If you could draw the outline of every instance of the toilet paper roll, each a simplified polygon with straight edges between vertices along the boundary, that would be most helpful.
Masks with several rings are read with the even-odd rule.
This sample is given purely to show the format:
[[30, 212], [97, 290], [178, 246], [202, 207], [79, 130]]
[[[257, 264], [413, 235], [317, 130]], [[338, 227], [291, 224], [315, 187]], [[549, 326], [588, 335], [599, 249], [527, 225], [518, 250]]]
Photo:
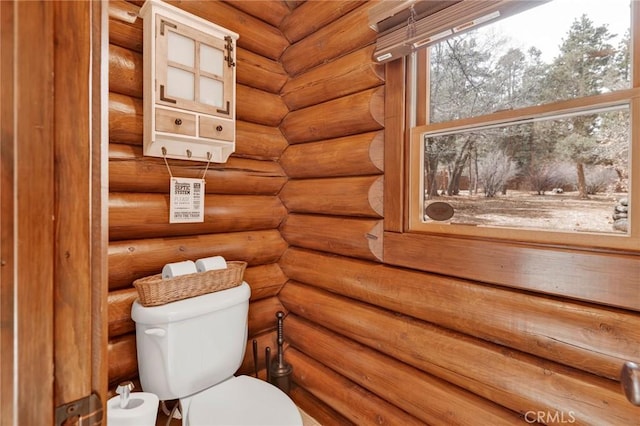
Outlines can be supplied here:
[[227, 267], [226, 260], [221, 256], [215, 256], [211, 257], [199, 259], [195, 262], [197, 272], [203, 272], [211, 270], [226, 269]]
[[144, 392], [132, 392], [125, 408], [121, 407], [120, 395], [116, 395], [107, 401], [107, 424], [110, 426], [155, 426], [157, 419], [159, 400], [155, 394]]
[[197, 273], [197, 269], [195, 263], [190, 260], [186, 261], [171, 263], [165, 265], [162, 270], [162, 278], [166, 279], [188, 274]]

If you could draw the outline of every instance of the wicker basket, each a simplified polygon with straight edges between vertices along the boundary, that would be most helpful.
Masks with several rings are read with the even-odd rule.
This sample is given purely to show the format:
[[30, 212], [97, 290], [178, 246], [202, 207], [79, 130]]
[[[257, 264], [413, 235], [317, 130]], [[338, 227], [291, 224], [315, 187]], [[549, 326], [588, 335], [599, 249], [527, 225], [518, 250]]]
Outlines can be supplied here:
[[161, 274], [146, 277], [136, 280], [133, 284], [137, 290], [140, 303], [145, 307], [162, 305], [167, 303], [235, 287], [241, 284], [247, 263], [243, 261], [228, 261], [226, 269], [215, 270], [183, 275], [167, 279], [163, 279]]

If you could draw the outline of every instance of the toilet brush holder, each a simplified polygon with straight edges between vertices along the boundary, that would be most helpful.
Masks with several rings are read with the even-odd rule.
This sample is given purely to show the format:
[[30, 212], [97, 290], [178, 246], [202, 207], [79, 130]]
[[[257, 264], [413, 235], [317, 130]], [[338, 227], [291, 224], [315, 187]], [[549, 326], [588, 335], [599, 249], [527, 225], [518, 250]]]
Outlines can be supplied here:
[[273, 362], [271, 367], [270, 376], [270, 382], [286, 393], [289, 394], [291, 386], [291, 382], [290, 377], [292, 373], [292, 367], [288, 364], [280, 365], [279, 366], [277, 362]]
[[[269, 382], [276, 386], [288, 395], [291, 387], [291, 381], [290, 377], [293, 369], [291, 365], [285, 362], [283, 350], [284, 338], [283, 322], [284, 318], [284, 313], [279, 310], [276, 314], [278, 324], [277, 333], [277, 340], [278, 348], [277, 355], [270, 364], [268, 369], [269, 373]], [[267, 364], [271, 361], [267, 360]]]

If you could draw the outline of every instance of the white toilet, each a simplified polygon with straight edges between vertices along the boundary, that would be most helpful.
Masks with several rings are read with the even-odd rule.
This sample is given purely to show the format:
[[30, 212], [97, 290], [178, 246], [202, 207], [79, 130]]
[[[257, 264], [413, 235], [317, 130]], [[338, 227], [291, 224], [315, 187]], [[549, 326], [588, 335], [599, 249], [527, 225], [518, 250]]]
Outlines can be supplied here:
[[291, 399], [277, 387], [259, 379], [247, 376], [233, 376], [243, 361], [247, 339], [247, 329], [250, 286], [243, 282], [241, 286], [153, 307], [144, 307], [136, 300], [132, 307], [132, 319], [136, 322], [137, 351], [140, 380], [144, 391], [156, 394], [160, 400], [181, 400], [183, 425], [246, 425], [275, 426], [302, 425], [302, 419], [299, 411]]

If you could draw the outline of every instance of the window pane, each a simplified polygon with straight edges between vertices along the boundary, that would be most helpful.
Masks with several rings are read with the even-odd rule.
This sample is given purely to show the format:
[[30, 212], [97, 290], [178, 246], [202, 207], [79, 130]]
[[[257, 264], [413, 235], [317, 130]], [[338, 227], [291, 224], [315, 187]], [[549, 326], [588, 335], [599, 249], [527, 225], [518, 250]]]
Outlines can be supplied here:
[[219, 107], [223, 107], [223, 103], [224, 99], [223, 95], [224, 93], [224, 87], [222, 82], [220, 81], [204, 77], [200, 77], [200, 102], [205, 104], [214, 106]]
[[170, 62], [174, 62], [188, 67], [193, 68], [195, 64], [195, 44], [194, 40], [176, 33], [172, 31], [168, 31], [168, 48], [167, 57]]
[[554, 0], [510, 17], [505, 18], [443, 41], [430, 47], [430, 122], [434, 123], [482, 115], [501, 110], [512, 109], [599, 94], [630, 87], [629, 35], [630, 19], [630, 0], [607, 0], [606, 5], [600, 0]]
[[167, 96], [171, 98], [178, 98], [186, 100], [194, 100], [194, 74], [181, 69], [169, 66], [167, 69]]
[[223, 77], [224, 53], [222, 50], [211, 47], [205, 44], [201, 44], [200, 51], [201, 54], [200, 59], [200, 69], [205, 72], [218, 76]]
[[440, 221], [467, 225], [623, 234], [628, 233], [629, 190], [630, 122], [628, 105], [603, 110], [590, 111], [567, 117], [559, 117], [527, 122], [486, 127], [467, 131], [424, 136], [424, 218], [426, 222]]

